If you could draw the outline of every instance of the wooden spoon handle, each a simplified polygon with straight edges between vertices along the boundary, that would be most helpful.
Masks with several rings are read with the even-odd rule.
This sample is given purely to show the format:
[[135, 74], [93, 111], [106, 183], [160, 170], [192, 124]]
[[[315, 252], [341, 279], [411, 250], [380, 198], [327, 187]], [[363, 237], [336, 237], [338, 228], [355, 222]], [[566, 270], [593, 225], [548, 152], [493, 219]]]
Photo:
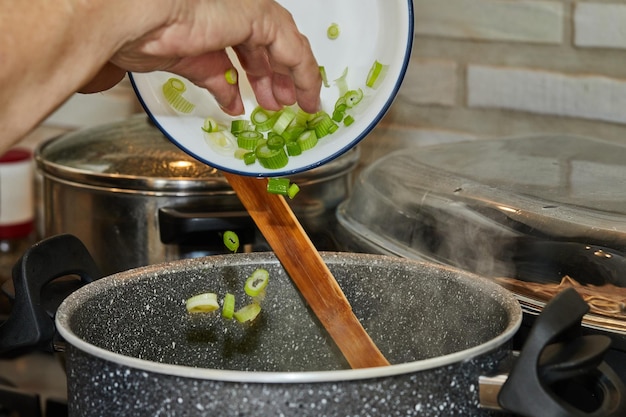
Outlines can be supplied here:
[[361, 368], [390, 365], [371, 339], [353, 312], [351, 307], [343, 292], [284, 198], [267, 192], [267, 180], [227, 173], [223, 173], [285, 269], [300, 292], [345, 357], [352, 368]]

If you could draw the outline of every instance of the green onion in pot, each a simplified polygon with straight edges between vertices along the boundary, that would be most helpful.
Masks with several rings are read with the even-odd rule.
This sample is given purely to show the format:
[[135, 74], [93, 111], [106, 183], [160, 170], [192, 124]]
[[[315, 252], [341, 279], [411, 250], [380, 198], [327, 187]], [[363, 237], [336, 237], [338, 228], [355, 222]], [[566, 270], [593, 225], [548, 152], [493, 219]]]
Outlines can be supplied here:
[[235, 296], [231, 293], [226, 293], [224, 297], [222, 311], [222, 317], [226, 318], [227, 319], [232, 319], [235, 309]]
[[258, 268], [247, 278], [244, 288], [244, 290], [249, 296], [253, 297], [257, 297], [261, 295], [264, 291], [268, 284], [269, 280], [269, 273], [266, 269]]
[[261, 310], [261, 306], [256, 303], [252, 303], [245, 306], [235, 312], [234, 312], [233, 316], [238, 322], [243, 323], [250, 321], [252, 321], [257, 317]]
[[223, 242], [227, 249], [234, 253], [238, 250], [240, 243], [238, 235], [235, 232], [231, 231], [225, 231], [223, 234]]
[[217, 295], [214, 293], [204, 293], [193, 296], [186, 300], [186, 308], [189, 313], [205, 313], [214, 311], [218, 309], [219, 305], [217, 301]]

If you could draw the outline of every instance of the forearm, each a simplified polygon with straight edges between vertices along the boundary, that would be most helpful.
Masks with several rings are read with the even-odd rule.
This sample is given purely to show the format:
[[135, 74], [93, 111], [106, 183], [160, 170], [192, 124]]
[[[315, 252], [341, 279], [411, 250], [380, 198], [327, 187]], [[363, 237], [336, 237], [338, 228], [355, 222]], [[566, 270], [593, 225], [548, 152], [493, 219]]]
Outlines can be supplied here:
[[[134, 26], [157, 24], [136, 16], [123, 15], [129, 11], [128, 3], [141, 1], [129, 0], [31, 0], [26, 8], [20, 0], [1, 0], [0, 6], [0, 124], [2, 131], [0, 138], [0, 150], [5, 149], [29, 131], [71, 95], [91, 79], [121, 45], [133, 37]], [[134, 23], [128, 23], [130, 19], [134, 19]]]

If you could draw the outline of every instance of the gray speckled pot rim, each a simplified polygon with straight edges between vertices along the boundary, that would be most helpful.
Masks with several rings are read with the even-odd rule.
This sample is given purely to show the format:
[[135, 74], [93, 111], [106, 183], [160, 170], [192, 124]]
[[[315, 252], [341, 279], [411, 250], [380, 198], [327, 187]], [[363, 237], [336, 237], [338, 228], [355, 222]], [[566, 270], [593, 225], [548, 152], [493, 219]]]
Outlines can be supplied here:
[[[428, 359], [409, 362], [382, 367], [325, 371], [289, 372], [258, 372], [211, 369], [160, 363], [123, 355], [98, 347], [77, 336], [68, 326], [73, 311], [95, 293], [108, 290], [121, 281], [146, 278], [165, 271], [172, 272], [197, 268], [199, 263], [228, 266], [247, 265], [251, 262], [260, 263], [277, 263], [278, 261], [272, 253], [267, 252], [263, 253], [227, 255], [216, 255], [204, 258], [188, 259], [142, 267], [119, 273], [98, 280], [76, 291], [66, 298], [58, 309], [55, 320], [58, 332], [66, 342], [79, 349], [98, 358], [139, 370], [161, 374], [206, 380], [251, 383], [309, 383], [360, 380], [372, 379], [419, 372], [446, 366], [465, 361], [494, 350], [510, 340], [521, 326], [522, 316], [521, 307], [513, 294], [490, 280], [463, 271], [462, 274], [471, 277], [471, 284], [486, 288], [496, 297], [500, 298], [509, 311], [510, 319], [506, 329], [497, 336], [484, 343], [453, 353]], [[340, 259], [343, 264], [386, 263], [397, 265], [404, 264], [424, 264], [419, 261], [382, 255], [321, 252], [322, 256], [326, 262]], [[435, 266], [443, 270], [455, 270], [446, 266]]]

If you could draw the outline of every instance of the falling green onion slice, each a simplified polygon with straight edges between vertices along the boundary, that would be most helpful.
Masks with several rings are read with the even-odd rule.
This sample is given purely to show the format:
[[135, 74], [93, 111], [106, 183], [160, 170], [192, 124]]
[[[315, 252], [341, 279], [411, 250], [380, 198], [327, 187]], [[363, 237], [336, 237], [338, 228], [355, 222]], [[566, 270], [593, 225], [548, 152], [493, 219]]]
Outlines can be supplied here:
[[223, 234], [223, 242], [227, 249], [234, 253], [238, 250], [240, 243], [238, 235], [235, 232], [231, 231], [225, 231]]
[[244, 288], [244, 290], [248, 295], [252, 297], [256, 297], [260, 295], [264, 291], [267, 286], [269, 282], [269, 273], [266, 269], [258, 268], [247, 278]]
[[261, 310], [261, 306], [257, 303], [252, 303], [245, 306], [235, 312], [234, 312], [233, 316], [238, 322], [243, 323], [250, 321], [252, 321], [257, 317]]
[[186, 87], [183, 81], [177, 78], [171, 77], [162, 85], [162, 90], [165, 98], [168, 103], [175, 110], [182, 113], [191, 113], [196, 106], [181, 95], [186, 91]]
[[372, 64], [366, 80], [366, 86], [375, 89], [379, 87], [385, 76], [388, 69], [388, 65], [384, 65], [377, 60]]
[[267, 192], [274, 194], [287, 195], [288, 189], [289, 189], [290, 181], [288, 178], [281, 178], [273, 177], [268, 179], [267, 188]]
[[295, 198], [295, 196], [299, 193], [300, 189], [300, 188], [297, 184], [293, 183], [291, 183], [287, 191], [287, 196], [291, 199]]
[[327, 29], [327, 37], [332, 40], [334, 40], [338, 38], [340, 34], [340, 28], [338, 24], [336, 23], [332, 23]]
[[222, 309], [222, 317], [226, 318], [227, 319], [232, 319], [235, 309], [235, 296], [231, 293], [226, 293], [224, 297]]
[[198, 313], [205, 313], [214, 311], [218, 309], [219, 305], [217, 299], [217, 295], [214, 293], [203, 293], [193, 296], [186, 300], [186, 308], [188, 312], [193, 314]]
[[237, 84], [238, 79], [238, 75], [236, 70], [233, 68], [231, 68], [225, 71], [225, 78], [228, 84], [233, 85]]

